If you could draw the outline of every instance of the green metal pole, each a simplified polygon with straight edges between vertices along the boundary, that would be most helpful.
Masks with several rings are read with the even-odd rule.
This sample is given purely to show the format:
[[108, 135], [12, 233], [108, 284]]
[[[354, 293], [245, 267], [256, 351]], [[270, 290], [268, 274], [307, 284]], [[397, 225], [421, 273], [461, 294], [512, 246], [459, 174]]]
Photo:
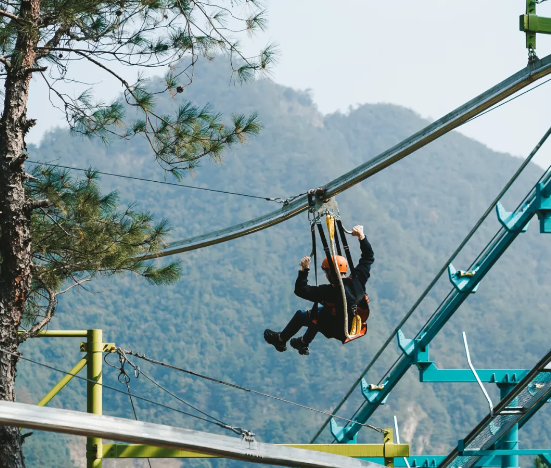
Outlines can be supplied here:
[[[103, 353], [102, 330], [98, 329], [92, 329], [87, 331], [87, 347], [88, 355], [87, 378], [97, 383], [87, 382], [87, 413], [102, 415], [102, 386], [97, 384], [102, 384], [102, 361]], [[88, 437], [86, 446], [87, 468], [102, 468], [102, 438]]]
[[[526, 32], [526, 46], [529, 51], [535, 51], [536, 47], [536, 33], [530, 32]], [[536, 2], [533, 0], [526, 0], [526, 15], [536, 15]]]
[[[498, 443], [496, 449], [512, 450], [518, 450], [519, 446], [519, 430], [518, 425], [514, 425], [509, 431]], [[501, 456], [501, 468], [515, 468], [519, 467], [519, 459], [518, 455], [509, 455], [505, 456]], [[500, 391], [500, 395], [503, 400], [514, 388], [516, 384], [498, 384]], [[512, 404], [514, 405], [518, 404], [516, 398]]]
[[[31, 338], [50, 337], [81, 337], [86, 338], [88, 331], [86, 330], [41, 330], [36, 335]], [[24, 333], [24, 329], [18, 332], [20, 334]]]
[[38, 402], [37, 406], [44, 406], [53, 399], [53, 398], [64, 386], [68, 384], [71, 379], [80, 372], [87, 363], [88, 355], [85, 355], [68, 373], [73, 375], [65, 375], [45, 396]]

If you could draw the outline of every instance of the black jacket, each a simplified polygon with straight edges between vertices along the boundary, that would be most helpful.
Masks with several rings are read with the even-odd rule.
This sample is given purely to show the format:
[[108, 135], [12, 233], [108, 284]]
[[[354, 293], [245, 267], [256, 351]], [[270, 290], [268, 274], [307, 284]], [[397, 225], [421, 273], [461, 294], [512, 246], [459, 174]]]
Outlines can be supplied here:
[[[317, 318], [319, 329], [327, 338], [334, 338], [344, 341], [344, 321], [342, 297], [340, 287], [330, 284], [315, 286], [308, 285], [308, 270], [299, 271], [295, 286], [295, 294], [299, 297], [315, 303], [328, 304], [335, 304], [336, 315], [331, 314], [333, 307], [324, 307]], [[365, 236], [360, 242], [361, 256], [357, 266], [353, 268], [349, 278], [343, 278], [344, 285], [348, 304], [359, 304], [365, 297], [365, 287], [370, 275], [371, 266], [374, 261], [374, 252], [369, 242]], [[352, 312], [349, 307], [349, 327], [351, 326]]]

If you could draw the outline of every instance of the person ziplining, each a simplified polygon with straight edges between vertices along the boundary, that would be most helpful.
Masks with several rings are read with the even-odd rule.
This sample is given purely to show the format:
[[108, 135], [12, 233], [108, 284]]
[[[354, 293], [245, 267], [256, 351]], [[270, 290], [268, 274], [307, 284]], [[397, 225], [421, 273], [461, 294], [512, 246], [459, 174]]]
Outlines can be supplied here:
[[[327, 338], [333, 338], [345, 343], [365, 335], [367, 328], [366, 322], [369, 316], [369, 299], [365, 290], [374, 260], [374, 253], [371, 245], [364, 233], [364, 227], [359, 225], [353, 227], [351, 234], [359, 239], [361, 254], [360, 260], [347, 278], [348, 264], [352, 264], [349, 249], [344, 236], [344, 229], [339, 219], [333, 216], [333, 210], [327, 210], [322, 213], [326, 215], [330, 243], [328, 244], [318, 215], [312, 223], [313, 256], [315, 257], [315, 228], [317, 224], [326, 256], [321, 266], [330, 284], [312, 286], [307, 283], [311, 262], [311, 256], [303, 257], [300, 262], [301, 267], [295, 285], [295, 293], [298, 297], [315, 303], [310, 310], [298, 310], [283, 330], [279, 333], [266, 328], [264, 332], [264, 340], [278, 351], [283, 352], [287, 350], [287, 342], [302, 355], [309, 355], [309, 346], [319, 331]], [[349, 261], [340, 254], [340, 243], [335, 241], [335, 228], [340, 234], [344, 249]], [[307, 327], [306, 333], [301, 338], [293, 338], [303, 327]], [[318, 211], [312, 202], [313, 206], [311, 212]], [[338, 250], [339, 255], [334, 251]]]

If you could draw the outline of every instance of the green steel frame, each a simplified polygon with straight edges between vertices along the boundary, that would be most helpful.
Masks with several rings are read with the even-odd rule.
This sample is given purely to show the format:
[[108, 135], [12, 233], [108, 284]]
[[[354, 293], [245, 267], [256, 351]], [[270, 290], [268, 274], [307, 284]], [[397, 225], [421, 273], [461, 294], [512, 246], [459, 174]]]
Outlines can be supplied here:
[[[102, 415], [102, 375], [103, 353], [112, 351], [115, 343], [102, 343], [102, 330], [98, 329], [89, 330], [49, 330], [40, 332], [32, 338], [86, 338], [86, 341], [80, 344], [80, 351], [87, 353], [36, 405], [45, 406], [87, 365], [87, 412]], [[102, 440], [98, 438], [87, 437], [86, 449], [87, 468], [102, 468]]]
[[536, 48], [536, 34], [551, 34], [551, 18], [542, 17], [536, 15], [536, 1], [532, 0], [526, 0], [526, 12], [524, 15], [520, 15], [519, 22], [520, 31], [525, 32], [526, 38], [526, 46], [529, 51], [533, 52]]
[[[103, 343], [102, 329], [91, 329], [89, 330], [51, 330], [39, 332], [34, 338], [86, 338], [85, 342], [80, 342], [80, 351], [87, 353], [36, 405], [45, 406], [87, 365], [87, 413], [102, 415], [102, 375], [103, 353], [109, 353], [114, 351], [115, 343]], [[102, 459], [119, 458], [213, 458], [212, 456], [185, 451], [168, 449], [138, 444], [103, 444], [101, 438], [88, 437], [86, 445], [87, 468], [102, 468]], [[335, 445], [331, 444], [281, 444], [286, 446], [323, 452], [370, 460], [375, 459], [383, 461], [385, 465], [391, 468], [395, 466], [394, 462], [395, 458], [401, 460], [405, 457], [409, 457], [409, 444], [394, 444], [393, 429], [384, 429], [384, 444]]]
[[[409, 456], [409, 444], [394, 444], [393, 429], [386, 429], [384, 443], [378, 444], [279, 444], [283, 446], [310, 450], [363, 459], [369, 461], [377, 460], [377, 463], [391, 467], [396, 466], [394, 462]], [[215, 456], [183, 450], [176, 450], [139, 444], [103, 444], [103, 458], [109, 459], [118, 458], [219, 458]]]

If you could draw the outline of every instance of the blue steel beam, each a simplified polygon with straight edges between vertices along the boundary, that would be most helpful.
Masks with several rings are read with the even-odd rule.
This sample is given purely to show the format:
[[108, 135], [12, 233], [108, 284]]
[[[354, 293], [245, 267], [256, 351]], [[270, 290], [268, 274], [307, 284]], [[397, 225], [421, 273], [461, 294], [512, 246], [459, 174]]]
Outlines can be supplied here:
[[[481, 254], [478, 260], [468, 272], [456, 272], [450, 264], [450, 271], [461, 276], [461, 284], [453, 283], [454, 287], [448, 298], [439, 308], [427, 325], [414, 340], [407, 340], [399, 331], [398, 336], [398, 342], [403, 354], [380, 387], [375, 388], [362, 381], [362, 392], [368, 403], [358, 411], [354, 421], [365, 424], [379, 406], [385, 402], [391, 392], [413, 364], [419, 360], [419, 353], [425, 352], [427, 347], [457, 310], [478, 285], [520, 233], [524, 232], [532, 217], [537, 214], [540, 221], [540, 233], [551, 233], [551, 176], [548, 174], [543, 181], [537, 184], [529, 194], [523, 206], [515, 213], [504, 218], [502, 205], [498, 203], [497, 212], [498, 216], [503, 225], [494, 240]], [[340, 427], [333, 418], [330, 425], [331, 433], [338, 442], [345, 443], [354, 442], [362, 425], [350, 423], [347, 427]]]

